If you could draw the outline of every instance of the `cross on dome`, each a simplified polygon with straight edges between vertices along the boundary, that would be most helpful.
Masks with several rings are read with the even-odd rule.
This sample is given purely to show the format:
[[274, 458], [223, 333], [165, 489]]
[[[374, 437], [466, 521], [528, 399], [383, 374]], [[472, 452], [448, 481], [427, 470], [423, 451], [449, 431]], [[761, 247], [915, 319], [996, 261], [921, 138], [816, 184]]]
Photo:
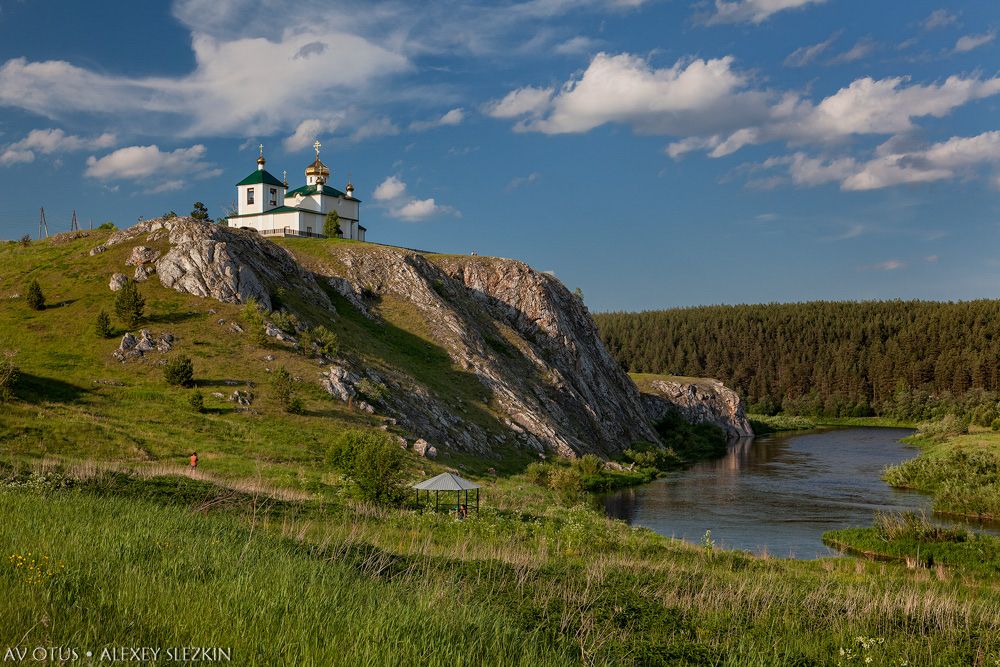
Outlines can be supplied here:
[[313, 145], [314, 149], [315, 149], [316, 157], [317, 161], [319, 159], [319, 155], [320, 149], [322, 145], [318, 139], [317, 139]]

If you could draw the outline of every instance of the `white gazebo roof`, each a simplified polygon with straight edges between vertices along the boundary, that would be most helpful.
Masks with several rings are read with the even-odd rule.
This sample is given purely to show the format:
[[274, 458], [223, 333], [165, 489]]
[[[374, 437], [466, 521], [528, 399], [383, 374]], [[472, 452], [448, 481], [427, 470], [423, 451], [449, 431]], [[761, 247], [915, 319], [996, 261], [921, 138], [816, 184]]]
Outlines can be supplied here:
[[451, 491], [457, 491], [475, 489], [481, 488], [478, 484], [471, 482], [451, 473], [446, 472], [438, 475], [430, 479], [412, 485], [412, 487], [418, 490]]

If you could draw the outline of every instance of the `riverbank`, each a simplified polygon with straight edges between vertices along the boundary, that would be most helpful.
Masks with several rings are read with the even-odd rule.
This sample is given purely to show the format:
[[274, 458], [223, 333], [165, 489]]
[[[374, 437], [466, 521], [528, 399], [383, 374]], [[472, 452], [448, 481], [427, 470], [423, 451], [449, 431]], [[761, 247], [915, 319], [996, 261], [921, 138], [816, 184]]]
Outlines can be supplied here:
[[896, 488], [917, 490], [932, 496], [934, 512], [944, 514], [993, 521], [1000, 521], [1000, 432], [978, 430], [970, 433], [935, 434], [919, 433], [904, 440], [922, 449], [920, 455], [913, 459], [887, 469], [883, 479]]
[[909, 421], [886, 417], [811, 417], [795, 415], [773, 415], [749, 414], [748, 417], [754, 430], [755, 435], [759, 436], [778, 432], [816, 429], [826, 427], [871, 427], [894, 428], [916, 428], [917, 424]]

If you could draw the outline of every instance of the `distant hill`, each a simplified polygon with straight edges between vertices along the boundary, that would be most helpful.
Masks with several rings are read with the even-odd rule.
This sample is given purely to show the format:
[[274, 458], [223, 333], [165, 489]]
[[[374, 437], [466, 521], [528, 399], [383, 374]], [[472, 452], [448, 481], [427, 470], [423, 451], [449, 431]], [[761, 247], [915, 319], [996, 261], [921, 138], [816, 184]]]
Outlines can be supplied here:
[[942, 401], [954, 403], [944, 410], [996, 402], [996, 397], [984, 393], [1000, 390], [1000, 301], [983, 300], [953, 303], [918, 301], [830, 302], [699, 307], [637, 313], [614, 312], [594, 315], [607, 347], [623, 367], [630, 372], [663, 373], [719, 378], [744, 396], [751, 411], [848, 416], [890, 414], [919, 419], [928, 417]]

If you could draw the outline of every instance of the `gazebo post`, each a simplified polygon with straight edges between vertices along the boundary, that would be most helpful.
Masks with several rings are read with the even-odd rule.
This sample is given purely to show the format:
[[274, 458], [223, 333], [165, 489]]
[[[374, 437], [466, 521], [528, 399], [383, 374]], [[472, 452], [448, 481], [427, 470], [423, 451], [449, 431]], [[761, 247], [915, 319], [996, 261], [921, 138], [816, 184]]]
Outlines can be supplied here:
[[479, 488], [477, 488], [476, 491], [476, 507], [477, 515], [479, 512], [479, 494], [480, 496]]
[[435, 512], [437, 512], [439, 508], [439, 491], [435, 489]]

